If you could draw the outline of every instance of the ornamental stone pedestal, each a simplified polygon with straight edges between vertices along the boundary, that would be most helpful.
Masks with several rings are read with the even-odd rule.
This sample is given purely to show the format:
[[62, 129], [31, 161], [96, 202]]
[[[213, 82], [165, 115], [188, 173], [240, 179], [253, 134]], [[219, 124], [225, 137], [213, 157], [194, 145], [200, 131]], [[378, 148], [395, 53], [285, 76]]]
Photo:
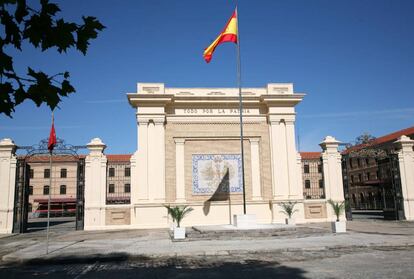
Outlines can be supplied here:
[[0, 234], [8, 234], [12, 233], [13, 225], [14, 198], [15, 194], [16, 165], [17, 161], [15, 153], [16, 147], [14, 143], [11, 139], [5, 138], [0, 141], [0, 209]]
[[413, 148], [414, 144], [414, 140], [411, 140], [408, 136], [403, 135], [394, 143], [397, 149], [399, 164], [401, 183], [403, 200], [404, 208], [404, 213], [406, 220], [414, 220], [414, 153]]

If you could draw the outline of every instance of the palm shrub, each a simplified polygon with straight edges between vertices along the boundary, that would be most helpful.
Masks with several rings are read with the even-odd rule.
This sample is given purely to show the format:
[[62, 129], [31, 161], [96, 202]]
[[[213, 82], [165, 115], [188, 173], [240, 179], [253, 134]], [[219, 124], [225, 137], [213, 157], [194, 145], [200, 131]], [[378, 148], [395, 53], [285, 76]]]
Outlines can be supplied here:
[[336, 217], [336, 221], [339, 221], [340, 215], [344, 212], [346, 205], [345, 201], [341, 202], [342, 203], [336, 202], [332, 201], [334, 200], [329, 199], [328, 202], [331, 205], [334, 212], [337, 218]]
[[284, 202], [280, 204], [283, 210], [279, 212], [286, 214], [289, 217], [287, 218], [291, 218], [293, 214], [294, 213], [298, 211], [297, 209], [294, 209], [294, 207], [297, 203], [298, 202], [294, 202], [288, 201], [290, 202]]
[[164, 205], [165, 208], [166, 206], [169, 215], [172, 217], [173, 221], [177, 222], [177, 227], [180, 227], [180, 224], [184, 217], [190, 213], [192, 210], [193, 212], [193, 208], [186, 206], [178, 206], [172, 207], [168, 205]]

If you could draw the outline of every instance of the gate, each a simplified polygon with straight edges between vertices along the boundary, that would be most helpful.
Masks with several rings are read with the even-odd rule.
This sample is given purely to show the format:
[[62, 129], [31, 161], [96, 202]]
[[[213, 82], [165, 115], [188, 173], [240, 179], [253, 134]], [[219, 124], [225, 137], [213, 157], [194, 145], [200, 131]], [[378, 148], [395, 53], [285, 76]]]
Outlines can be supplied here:
[[[58, 138], [52, 154], [53, 162], [61, 160], [65, 158], [77, 164], [73, 174], [73, 181], [69, 182], [73, 184], [75, 196], [74, 198], [57, 198], [50, 202], [51, 206], [49, 211], [48, 204], [48, 198], [44, 198], [53, 192], [53, 185], [49, 185], [50, 183], [45, 182], [46, 186], [43, 186], [43, 195], [36, 193], [43, 198], [35, 199], [38, 204], [37, 209], [33, 211], [29, 198], [33, 193], [33, 188], [29, 180], [39, 180], [39, 173], [37, 178], [33, 178], [34, 168], [31, 169], [29, 164], [42, 162], [44, 167], [44, 178], [55, 175], [57, 177], [56, 165], [53, 166], [55, 173], [48, 165], [50, 153], [47, 148], [48, 144], [48, 139], [42, 140], [39, 144], [31, 146], [20, 146], [16, 148], [26, 153], [24, 156], [18, 156], [16, 172], [15, 198], [14, 209], [13, 233], [22, 233], [27, 232], [29, 215], [38, 218], [47, 216], [48, 212], [51, 217], [61, 216], [62, 217], [70, 215], [75, 216], [75, 226], [76, 230], [83, 230], [84, 206], [84, 174], [85, 170], [84, 165], [85, 159], [77, 154], [77, 150], [86, 148], [86, 146], [74, 146], [67, 144], [61, 139]], [[59, 194], [66, 195], [67, 183], [60, 185]], [[60, 178], [66, 178], [68, 174], [68, 169], [60, 169]], [[55, 180], [53, 184], [58, 184]]]
[[367, 218], [381, 218], [389, 220], [400, 220], [404, 219], [403, 202], [399, 168], [398, 157], [392, 150], [386, 150], [375, 148], [367, 144], [363, 147], [351, 147], [344, 151], [342, 155], [342, 165], [344, 192], [344, 196], [347, 204], [346, 211], [347, 220], [357, 216]]

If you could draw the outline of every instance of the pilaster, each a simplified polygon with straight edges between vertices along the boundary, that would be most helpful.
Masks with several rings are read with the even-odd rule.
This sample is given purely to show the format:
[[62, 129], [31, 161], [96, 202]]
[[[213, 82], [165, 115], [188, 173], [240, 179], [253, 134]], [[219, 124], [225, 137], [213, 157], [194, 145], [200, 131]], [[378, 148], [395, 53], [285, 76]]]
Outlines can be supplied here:
[[175, 141], [176, 153], [176, 202], [178, 203], [182, 203], [186, 201], [185, 194], [185, 177], [184, 156], [184, 151], [185, 139], [183, 138], [175, 138], [174, 141]]
[[5, 138], [0, 141], [0, 208], [0, 233], [4, 234], [8, 234], [12, 233], [13, 225], [13, 218], [15, 187], [16, 171], [16, 167], [17, 159], [15, 154], [16, 146], [11, 139]]
[[86, 157], [85, 162], [85, 218], [84, 223], [85, 221], [84, 230], [93, 230], [105, 226], [106, 191], [106, 177], [107, 159], [103, 152], [106, 146], [99, 138], [94, 138], [86, 145], [90, 152]]
[[414, 153], [413, 148], [414, 144], [414, 140], [411, 140], [408, 136], [403, 135], [394, 143], [397, 149], [398, 155], [400, 174], [402, 191], [404, 207], [404, 215], [407, 220], [414, 220]]
[[261, 182], [260, 161], [260, 152], [259, 147], [260, 139], [258, 138], [250, 138], [251, 157], [252, 185], [252, 199], [255, 200], [262, 200]]

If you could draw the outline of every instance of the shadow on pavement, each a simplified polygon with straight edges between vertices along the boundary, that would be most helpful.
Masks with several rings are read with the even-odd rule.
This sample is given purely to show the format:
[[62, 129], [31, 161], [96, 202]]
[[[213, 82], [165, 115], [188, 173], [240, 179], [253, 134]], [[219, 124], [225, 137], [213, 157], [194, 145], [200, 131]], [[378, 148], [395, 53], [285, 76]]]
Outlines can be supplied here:
[[208, 257], [173, 257], [151, 258], [143, 256], [138, 256], [131, 258], [127, 254], [119, 253], [120, 254], [102, 255], [97, 255], [93, 257], [84, 258], [80, 257], [61, 258], [48, 260], [34, 260], [23, 264], [4, 266], [0, 270], [0, 278], [29, 278], [41, 274], [43, 278], [76, 278], [80, 277], [85, 278], [202, 278], [286, 278], [305, 278], [305, 271], [299, 268], [293, 268], [282, 265], [275, 261], [270, 262], [257, 260], [243, 260], [242, 258], [234, 259], [227, 257], [214, 256]]

